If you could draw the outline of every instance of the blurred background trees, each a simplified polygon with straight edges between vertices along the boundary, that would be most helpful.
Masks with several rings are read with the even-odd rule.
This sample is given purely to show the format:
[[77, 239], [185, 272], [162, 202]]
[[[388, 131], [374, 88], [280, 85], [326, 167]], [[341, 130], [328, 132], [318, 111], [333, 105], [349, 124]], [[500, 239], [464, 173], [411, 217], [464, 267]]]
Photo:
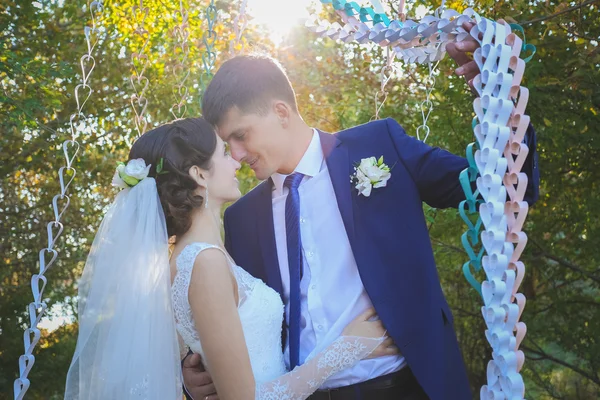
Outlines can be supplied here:
[[[481, 1], [447, 1], [445, 5], [461, 10], [470, 5], [486, 17], [522, 23], [528, 42], [537, 46], [537, 53], [527, 66], [524, 83], [531, 91], [527, 110], [537, 130], [542, 179], [540, 200], [530, 211], [525, 227], [530, 240], [523, 258], [528, 269], [522, 288], [528, 302], [522, 319], [527, 323], [525, 375], [528, 399], [596, 399], [600, 390], [600, 221], [596, 217], [600, 210], [600, 28], [599, 1]], [[69, 115], [76, 109], [73, 88], [80, 80], [79, 59], [86, 49], [82, 28], [89, 23], [84, 1], [45, 0], [38, 2], [4, 0], [0, 6], [0, 301], [0, 399], [12, 398], [12, 383], [18, 373], [18, 356], [23, 353], [22, 334], [28, 317], [25, 309], [31, 298], [29, 279], [37, 270], [38, 251], [45, 245], [45, 224], [52, 219], [51, 199], [59, 190], [57, 169], [64, 164], [61, 144], [69, 135]], [[76, 343], [76, 284], [96, 229], [115, 192], [110, 185], [116, 161], [125, 159], [136, 134], [130, 102], [131, 55], [141, 44], [134, 34], [130, 10], [136, 1], [106, 2], [96, 51], [96, 65], [89, 82], [95, 91], [83, 111], [88, 117], [78, 139], [82, 147], [74, 164], [78, 172], [71, 187], [71, 204], [63, 219], [65, 230], [57, 245], [61, 255], [48, 274], [49, 281], [44, 293], [50, 307], [36, 355], [28, 399], [61, 399], [66, 373]], [[244, 34], [245, 52], [260, 51], [274, 55], [285, 67], [296, 90], [301, 113], [310, 125], [332, 132], [370, 121], [375, 113], [374, 100], [385, 55], [378, 47], [343, 44], [317, 37], [302, 26], [293, 27], [285, 38], [274, 40], [267, 26], [250, 23]], [[485, 381], [485, 366], [490, 356], [480, 311], [481, 300], [463, 277], [460, 267], [467, 258], [459, 241], [465, 226], [455, 210], [428, 210], [431, 237], [443, 286], [454, 313], [456, 328], [475, 392]], [[462, 155], [471, 140], [472, 98], [463, 80], [453, 75], [453, 61], [445, 58], [437, 68], [428, 143]], [[172, 72], [174, 38], [167, 33], [175, 25], [178, 2], [163, 0], [144, 0], [150, 11], [145, 23], [151, 36], [147, 51], [150, 56], [148, 100], [151, 126], [169, 121], [174, 79]], [[396, 118], [412, 136], [421, 122], [419, 104], [425, 97], [423, 82], [429, 68], [399, 65], [397, 74], [388, 85], [389, 95], [379, 116]], [[200, 115], [202, 59], [203, 11], [208, 2], [190, 1], [190, 67], [188, 116]], [[231, 21], [238, 13], [238, 2], [217, 1], [217, 65], [229, 57], [229, 42], [233, 36]], [[440, 1], [408, 1], [409, 16], [435, 9]], [[258, 183], [249, 169], [244, 167], [238, 175], [245, 193]], [[313, 7], [330, 21], [337, 20], [330, 7]]]

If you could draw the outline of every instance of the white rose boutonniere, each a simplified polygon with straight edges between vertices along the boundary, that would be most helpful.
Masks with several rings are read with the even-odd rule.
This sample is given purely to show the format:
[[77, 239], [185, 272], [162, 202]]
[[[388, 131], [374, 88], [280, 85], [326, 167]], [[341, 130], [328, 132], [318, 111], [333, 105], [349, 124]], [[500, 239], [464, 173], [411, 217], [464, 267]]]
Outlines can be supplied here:
[[369, 197], [373, 188], [378, 188], [385, 187], [391, 176], [390, 167], [384, 163], [382, 155], [379, 159], [372, 157], [362, 159], [360, 163], [353, 169], [356, 171], [350, 178], [352, 183], [362, 196]]

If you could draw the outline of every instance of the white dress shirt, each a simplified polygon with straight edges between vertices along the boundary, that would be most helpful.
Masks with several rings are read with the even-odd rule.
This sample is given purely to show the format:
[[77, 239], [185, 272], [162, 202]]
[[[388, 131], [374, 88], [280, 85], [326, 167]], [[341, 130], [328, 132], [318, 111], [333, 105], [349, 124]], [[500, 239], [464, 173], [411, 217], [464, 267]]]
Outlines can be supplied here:
[[[312, 351], [319, 352], [332, 343], [352, 320], [372, 305], [362, 283], [338, 206], [335, 194], [322, 149], [319, 134], [315, 129], [311, 142], [295, 171], [305, 175], [299, 187], [300, 207], [300, 228], [303, 256], [303, 276], [300, 283], [301, 310], [299, 359], [302, 364]], [[289, 323], [289, 303], [290, 285], [285, 222], [285, 205], [288, 189], [283, 185], [286, 175], [275, 174], [271, 177], [274, 184], [272, 200], [276, 246], [282, 281], [287, 323]], [[323, 389], [337, 388], [361, 382], [397, 371], [406, 364], [403, 356], [386, 356], [380, 358], [363, 360], [353, 367], [330, 377], [323, 385]], [[285, 359], [289, 368], [289, 338], [285, 348]]]

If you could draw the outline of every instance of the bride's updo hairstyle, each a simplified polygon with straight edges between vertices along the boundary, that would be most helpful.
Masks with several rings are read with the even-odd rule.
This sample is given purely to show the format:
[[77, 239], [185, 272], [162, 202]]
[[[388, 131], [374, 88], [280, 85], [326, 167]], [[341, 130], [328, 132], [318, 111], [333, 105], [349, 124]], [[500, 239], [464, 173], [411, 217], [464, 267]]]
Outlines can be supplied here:
[[[189, 170], [193, 165], [208, 170], [212, 165], [212, 156], [215, 151], [217, 142], [216, 133], [211, 125], [202, 118], [185, 118], [163, 125], [149, 131], [139, 137], [132, 147], [129, 154], [129, 160], [143, 158], [147, 165], [151, 164], [149, 176], [155, 178], [159, 196], [166, 219], [167, 230], [169, 237], [182, 235], [191, 227], [191, 214], [194, 209], [203, 205], [204, 197], [195, 192], [199, 185], [189, 176]], [[163, 161], [162, 172], [157, 172], [161, 157]]]

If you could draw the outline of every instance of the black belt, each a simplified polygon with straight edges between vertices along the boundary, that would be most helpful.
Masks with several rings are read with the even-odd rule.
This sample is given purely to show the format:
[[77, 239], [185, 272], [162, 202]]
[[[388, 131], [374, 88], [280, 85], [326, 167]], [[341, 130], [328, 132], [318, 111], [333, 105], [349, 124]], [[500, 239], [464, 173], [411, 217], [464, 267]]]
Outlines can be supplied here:
[[318, 390], [309, 397], [309, 400], [351, 400], [366, 399], [364, 400], [390, 399], [399, 400], [404, 398], [417, 400], [428, 399], [408, 366], [406, 366], [399, 371], [363, 382], [339, 388], [324, 390]]

